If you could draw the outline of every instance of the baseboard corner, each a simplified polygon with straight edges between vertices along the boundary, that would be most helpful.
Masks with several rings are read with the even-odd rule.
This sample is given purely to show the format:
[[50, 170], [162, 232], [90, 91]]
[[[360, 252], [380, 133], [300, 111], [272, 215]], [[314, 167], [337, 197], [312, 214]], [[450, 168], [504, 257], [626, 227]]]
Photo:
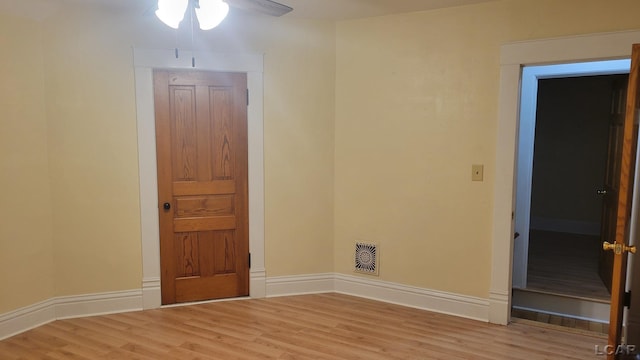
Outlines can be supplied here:
[[45, 324], [55, 320], [55, 299], [49, 299], [44, 301], [43, 301], [8, 312], [4, 314], [0, 315], [0, 340], [8, 338], [23, 332]]
[[475, 297], [426, 289], [352, 275], [333, 273], [285, 276], [267, 278], [267, 297], [286, 296], [318, 293], [335, 292], [355, 296], [441, 313], [487, 322], [489, 321], [489, 300]]
[[142, 310], [142, 289], [130, 290], [71, 296], [56, 297], [17, 309], [4, 314], [0, 314], [0, 340], [7, 338], [56, 320], [63, 319], [132, 311]]

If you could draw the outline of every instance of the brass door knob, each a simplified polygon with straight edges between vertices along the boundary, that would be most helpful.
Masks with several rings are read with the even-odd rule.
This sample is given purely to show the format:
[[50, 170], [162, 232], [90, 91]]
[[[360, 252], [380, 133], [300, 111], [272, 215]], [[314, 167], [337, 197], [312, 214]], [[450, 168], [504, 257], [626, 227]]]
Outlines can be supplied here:
[[622, 244], [605, 242], [603, 244], [603, 249], [608, 251], [609, 250], [613, 250], [615, 254], [619, 255], [623, 253], [624, 252], [629, 252], [633, 254], [637, 253], [636, 252], [636, 246], [627, 246], [626, 244]]

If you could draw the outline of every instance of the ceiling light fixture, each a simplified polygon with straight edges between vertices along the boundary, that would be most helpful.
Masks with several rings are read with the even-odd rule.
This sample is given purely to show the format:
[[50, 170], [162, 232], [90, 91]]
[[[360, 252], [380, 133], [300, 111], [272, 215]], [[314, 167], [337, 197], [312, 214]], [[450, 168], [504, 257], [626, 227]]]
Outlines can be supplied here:
[[196, 6], [195, 10], [199, 25], [202, 30], [209, 30], [214, 28], [220, 24], [226, 17], [229, 11], [229, 7], [227, 3], [221, 0], [199, 0], [199, 6]]
[[155, 13], [160, 20], [168, 26], [178, 29], [180, 23], [184, 18], [187, 10], [191, 5], [195, 10], [196, 16], [198, 20], [201, 30], [209, 30], [214, 28], [222, 22], [229, 12], [229, 7], [227, 3], [222, 0], [158, 0], [158, 9]]

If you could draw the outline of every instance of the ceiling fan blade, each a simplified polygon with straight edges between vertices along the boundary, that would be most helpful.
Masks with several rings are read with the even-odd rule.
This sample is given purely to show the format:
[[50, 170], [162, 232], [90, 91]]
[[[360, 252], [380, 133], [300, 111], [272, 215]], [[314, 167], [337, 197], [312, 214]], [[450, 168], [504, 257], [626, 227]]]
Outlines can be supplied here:
[[246, 10], [259, 12], [265, 14], [273, 16], [281, 16], [290, 12], [294, 9], [286, 5], [282, 4], [269, 0], [225, 0], [229, 5], [235, 7]]

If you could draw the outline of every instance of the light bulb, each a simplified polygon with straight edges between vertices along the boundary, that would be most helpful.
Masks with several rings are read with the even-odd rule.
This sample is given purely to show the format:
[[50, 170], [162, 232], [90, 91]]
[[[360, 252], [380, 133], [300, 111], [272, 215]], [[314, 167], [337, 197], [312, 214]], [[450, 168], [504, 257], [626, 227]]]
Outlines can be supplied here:
[[164, 23], [172, 28], [177, 29], [180, 23], [183, 19], [188, 6], [189, 0], [158, 0], [158, 9], [155, 13], [158, 18]]
[[208, 30], [212, 29], [220, 24], [224, 20], [227, 15], [229, 11], [229, 7], [227, 3], [221, 0], [199, 0], [199, 8], [194, 9], [195, 10], [201, 30]]

